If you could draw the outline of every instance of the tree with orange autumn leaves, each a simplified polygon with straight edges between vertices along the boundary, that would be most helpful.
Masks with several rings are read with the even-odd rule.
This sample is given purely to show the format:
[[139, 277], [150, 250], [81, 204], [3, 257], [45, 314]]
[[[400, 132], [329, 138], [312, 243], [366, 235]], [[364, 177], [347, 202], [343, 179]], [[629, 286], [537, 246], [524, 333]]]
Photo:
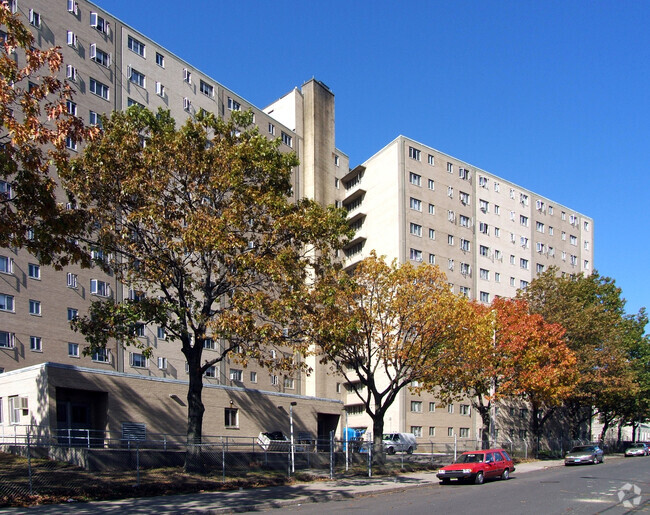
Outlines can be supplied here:
[[547, 323], [540, 315], [531, 314], [527, 303], [522, 300], [496, 298], [490, 306], [473, 303], [474, 321], [467, 326], [466, 335], [456, 353], [448, 354], [450, 360], [446, 364], [446, 380], [439, 381], [438, 374], [424, 379], [427, 388], [437, 392], [445, 399], [452, 399], [461, 395], [469, 398], [481, 416], [483, 446], [490, 446], [491, 413], [493, 403], [510, 398], [518, 398], [529, 402], [532, 411], [531, 432], [536, 436], [540, 435], [544, 424], [553, 411], [572, 391], [577, 379], [575, 354], [569, 350], [564, 339], [564, 329], [558, 324]]
[[97, 136], [98, 129], [84, 127], [82, 120], [67, 111], [67, 102], [73, 99], [72, 86], [56, 77], [62, 65], [62, 56], [58, 47], [43, 50], [35, 49], [33, 35], [23, 24], [18, 15], [11, 12], [6, 2], [0, 2], [0, 25], [5, 28], [0, 44], [0, 216], [3, 222], [0, 226], [0, 246], [27, 249], [43, 263], [60, 267], [75, 260], [89, 265], [88, 253], [77, 246], [76, 234], [86, 221], [86, 213], [81, 210], [67, 209], [65, 204], [74, 204], [74, 199], [61, 188], [53, 172], [69, 160], [66, 142], [77, 142]]
[[443, 363], [450, 361], [448, 354], [455, 354], [463, 338], [463, 328], [471, 322], [472, 311], [466, 298], [452, 294], [445, 276], [437, 266], [388, 263], [373, 254], [358, 264], [352, 273], [334, 270], [322, 277], [314, 289], [311, 313], [305, 317], [305, 326], [316, 345], [315, 353], [337, 373], [343, 376], [372, 420], [372, 433], [376, 450], [381, 449], [385, 414], [403, 388], [427, 376], [439, 381], [444, 380]]

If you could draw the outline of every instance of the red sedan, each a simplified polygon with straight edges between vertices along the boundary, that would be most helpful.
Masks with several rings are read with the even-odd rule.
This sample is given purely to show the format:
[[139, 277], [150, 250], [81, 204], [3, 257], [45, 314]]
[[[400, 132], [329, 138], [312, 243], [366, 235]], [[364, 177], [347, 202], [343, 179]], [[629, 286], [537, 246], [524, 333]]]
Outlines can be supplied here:
[[460, 481], [472, 481], [477, 484], [482, 484], [486, 479], [499, 478], [506, 480], [515, 469], [512, 459], [504, 449], [488, 449], [482, 450], [465, 452], [459, 456], [456, 462], [439, 469], [437, 476], [443, 484], [448, 484], [452, 479], [456, 479]]

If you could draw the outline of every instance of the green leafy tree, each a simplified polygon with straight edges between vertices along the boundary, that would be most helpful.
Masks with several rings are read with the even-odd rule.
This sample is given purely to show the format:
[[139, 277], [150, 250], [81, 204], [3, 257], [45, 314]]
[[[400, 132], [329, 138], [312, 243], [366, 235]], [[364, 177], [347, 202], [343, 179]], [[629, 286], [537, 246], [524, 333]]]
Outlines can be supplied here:
[[[105, 264], [123, 284], [143, 293], [137, 301], [94, 301], [90, 313], [75, 322], [89, 343], [88, 353], [105, 346], [110, 337], [125, 345], [141, 346], [132, 329], [137, 322], [153, 323], [164, 328], [168, 339], [178, 342], [188, 365], [188, 471], [199, 466], [196, 444], [201, 442], [204, 407], [202, 399], [203, 376], [207, 369], [238, 349], [237, 360], [257, 359], [261, 364], [288, 369], [295, 366], [295, 354], [305, 350], [296, 314], [305, 301], [308, 276], [327, 264], [332, 249], [339, 247], [348, 231], [344, 211], [323, 207], [307, 199], [292, 201], [292, 169], [298, 164], [295, 155], [280, 152], [279, 141], [270, 141], [251, 126], [252, 114], [234, 112], [228, 122], [204, 111], [177, 129], [168, 111], [153, 113], [137, 106], [115, 114], [105, 122], [102, 137], [86, 145], [83, 155], [62, 174], [66, 187], [75, 193], [93, 221], [89, 240], [111, 257]], [[203, 356], [205, 338], [222, 339], [223, 352], [215, 358]], [[284, 359], [272, 362], [264, 357], [270, 345], [285, 349]]]
[[69, 157], [65, 142], [80, 144], [83, 139], [94, 137], [98, 133], [96, 128], [85, 128], [80, 118], [68, 113], [66, 103], [72, 99], [73, 92], [68, 83], [57, 78], [57, 74], [62, 65], [62, 56], [58, 47], [42, 50], [36, 49], [33, 36], [16, 14], [12, 14], [5, 2], [0, 2], [0, 24], [6, 33], [0, 41], [0, 210], [3, 222], [0, 226], [0, 247], [26, 248], [44, 263], [60, 267], [71, 261], [79, 261], [89, 265], [89, 259], [76, 243], [74, 236], [87, 220], [82, 210], [66, 209], [66, 203], [74, 203], [74, 199], [58, 188], [55, 169], [65, 165]]
[[613, 279], [601, 276], [597, 273], [573, 277], [560, 275], [557, 269], [551, 268], [536, 278], [520, 296], [528, 301], [533, 312], [541, 314], [547, 321], [560, 324], [566, 331], [565, 337], [570, 349], [576, 354], [579, 373], [578, 383], [573, 393], [565, 403], [566, 409], [573, 428], [573, 437], [579, 437], [580, 426], [596, 415], [612, 420], [617, 416], [611, 410], [630, 394], [636, 395], [637, 386], [630, 360], [630, 350], [631, 340], [628, 334], [629, 325], [626, 321], [625, 302]]
[[404, 387], [427, 376], [432, 377], [440, 368], [446, 357], [458, 347], [470, 310], [466, 300], [451, 293], [445, 276], [437, 267], [429, 265], [414, 266], [409, 263], [398, 266], [395, 261], [390, 265], [374, 254], [357, 264], [351, 275], [344, 271], [334, 271], [320, 279], [314, 290], [314, 310], [308, 320], [310, 335], [323, 362], [331, 364], [333, 370], [343, 376], [363, 404], [365, 411], [371, 418], [375, 449], [381, 449], [385, 414]]

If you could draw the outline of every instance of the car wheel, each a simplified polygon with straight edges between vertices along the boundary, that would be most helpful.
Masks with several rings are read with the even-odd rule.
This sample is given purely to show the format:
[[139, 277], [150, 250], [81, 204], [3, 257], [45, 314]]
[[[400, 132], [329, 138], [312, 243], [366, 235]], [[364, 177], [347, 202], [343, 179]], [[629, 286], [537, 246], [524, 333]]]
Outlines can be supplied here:
[[484, 473], [481, 471], [479, 471], [476, 475], [474, 480], [475, 484], [483, 484], [484, 482]]
[[413, 447], [411, 446], [409, 446], [407, 450], [407, 454], [413, 454]]
[[387, 450], [387, 453], [390, 455], [394, 455], [395, 453], [395, 449], [393, 447], [389, 447]]
[[501, 479], [504, 480], [508, 480], [510, 476], [509, 475], [509, 469], [506, 468], [503, 472], [501, 476]]

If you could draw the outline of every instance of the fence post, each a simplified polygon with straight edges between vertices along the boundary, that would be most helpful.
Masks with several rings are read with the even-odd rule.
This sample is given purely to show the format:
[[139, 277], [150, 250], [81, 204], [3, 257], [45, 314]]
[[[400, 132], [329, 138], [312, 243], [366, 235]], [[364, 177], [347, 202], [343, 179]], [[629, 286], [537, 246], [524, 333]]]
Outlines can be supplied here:
[[140, 472], [139, 451], [139, 442], [136, 442], [136, 467], [137, 473], [136, 482], [136, 486], [140, 486]]
[[226, 481], [225, 477], [226, 475], [225, 454], [225, 448], [223, 442], [223, 437], [221, 437], [222, 441], [222, 483], [225, 483]]
[[524, 439], [523, 442], [524, 442], [525, 452], [525, 459], [527, 459], [528, 455], [528, 444], [526, 439]]
[[374, 446], [374, 441], [372, 437], [372, 433], [370, 433], [370, 436], [368, 448], [368, 477], [372, 477], [372, 453]]
[[334, 479], [334, 431], [330, 431], [330, 479]]
[[86, 429], [87, 439], [87, 448], [90, 448], [90, 430], [88, 429]]
[[33, 484], [32, 477], [31, 458], [30, 437], [29, 430], [28, 430], [26, 435], [27, 441], [27, 453], [28, 465], [29, 487], [29, 494], [33, 496]]

